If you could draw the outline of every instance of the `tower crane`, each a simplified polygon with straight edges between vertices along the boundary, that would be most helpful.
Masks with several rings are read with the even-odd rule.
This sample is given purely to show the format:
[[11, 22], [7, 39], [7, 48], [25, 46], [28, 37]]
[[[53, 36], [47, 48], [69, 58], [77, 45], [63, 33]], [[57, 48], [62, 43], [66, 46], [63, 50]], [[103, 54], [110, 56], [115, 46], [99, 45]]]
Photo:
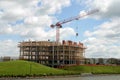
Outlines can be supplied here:
[[64, 24], [75, 20], [79, 20], [79, 19], [91, 14], [92, 14], [99, 11], [98, 9], [93, 9], [95, 10], [88, 11], [84, 14], [75, 16], [70, 18], [65, 19], [56, 23], [57, 24], [51, 24], [50, 26], [51, 28], [55, 28], [56, 26], [56, 42], [59, 42], [60, 32], [60, 30], [58, 29], [62, 28], [62, 24]]

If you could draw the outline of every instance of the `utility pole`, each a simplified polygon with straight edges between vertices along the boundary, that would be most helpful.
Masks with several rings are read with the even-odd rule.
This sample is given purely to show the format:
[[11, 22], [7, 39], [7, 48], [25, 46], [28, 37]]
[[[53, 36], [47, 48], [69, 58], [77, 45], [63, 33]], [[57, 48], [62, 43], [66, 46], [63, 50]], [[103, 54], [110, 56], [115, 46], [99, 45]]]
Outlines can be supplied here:
[[54, 67], [54, 40], [52, 43], [52, 67]]

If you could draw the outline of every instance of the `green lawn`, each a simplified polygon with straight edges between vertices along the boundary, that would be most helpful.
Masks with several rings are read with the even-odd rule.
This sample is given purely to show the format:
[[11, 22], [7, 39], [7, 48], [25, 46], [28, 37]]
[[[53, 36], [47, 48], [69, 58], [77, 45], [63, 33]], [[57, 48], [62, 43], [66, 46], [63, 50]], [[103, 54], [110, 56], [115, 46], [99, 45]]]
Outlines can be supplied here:
[[59, 69], [51, 68], [37, 63], [26, 61], [18, 60], [16, 61], [10, 61], [4, 62], [0, 62], [0, 77], [4, 77], [5, 75], [5, 77], [10, 76], [10, 77], [15, 76], [22, 76], [20, 77], [29, 76], [49, 76], [54, 75], [52, 76], [59, 75], [64, 75], [75, 74], [86, 73], [90, 73], [90, 72], [94, 74], [120, 74], [120, 66], [86, 66], [88, 65], [72, 66], [66, 67], [63, 69]]
[[120, 66], [98, 66], [100, 65], [96, 66], [92, 66], [82, 65], [80, 66], [76, 66], [66, 67], [63, 69], [70, 71], [74, 71], [82, 73], [87, 73], [100, 74], [120, 74]]
[[75, 73], [71, 71], [62, 70], [48, 67], [37, 63], [25, 61], [19, 60], [15, 61], [11, 61], [5, 62], [0, 62], [0, 76], [34, 76], [32, 75], [37, 76], [52, 75], [62, 75], [71, 74]]

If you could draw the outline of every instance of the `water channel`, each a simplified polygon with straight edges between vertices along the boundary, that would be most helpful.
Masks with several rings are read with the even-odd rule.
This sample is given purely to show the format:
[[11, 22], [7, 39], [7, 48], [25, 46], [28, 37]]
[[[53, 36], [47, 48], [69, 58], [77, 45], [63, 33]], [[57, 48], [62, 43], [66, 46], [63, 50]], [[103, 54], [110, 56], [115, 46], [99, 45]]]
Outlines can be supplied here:
[[54, 77], [43, 78], [29, 79], [14, 79], [17, 80], [120, 80], [120, 75], [94, 75], [90, 76], [78, 76], [74, 77], [76, 76], [72, 77], [56, 77], [52, 78]]

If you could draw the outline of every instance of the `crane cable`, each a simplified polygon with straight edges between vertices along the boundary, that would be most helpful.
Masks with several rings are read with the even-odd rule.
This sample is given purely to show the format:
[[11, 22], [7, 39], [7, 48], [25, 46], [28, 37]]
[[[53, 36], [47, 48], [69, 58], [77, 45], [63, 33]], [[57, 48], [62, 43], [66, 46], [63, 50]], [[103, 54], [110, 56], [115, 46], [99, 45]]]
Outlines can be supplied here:
[[76, 27], [76, 38], [78, 35], [78, 27]]

